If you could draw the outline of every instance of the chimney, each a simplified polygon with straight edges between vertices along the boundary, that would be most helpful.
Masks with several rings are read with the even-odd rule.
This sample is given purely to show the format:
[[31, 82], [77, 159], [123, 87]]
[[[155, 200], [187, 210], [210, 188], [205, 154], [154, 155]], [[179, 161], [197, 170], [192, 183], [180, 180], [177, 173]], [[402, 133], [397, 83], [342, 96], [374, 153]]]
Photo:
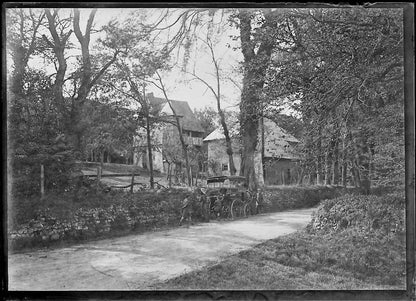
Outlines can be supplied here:
[[154, 98], [154, 93], [152, 92], [148, 93], [147, 92], [147, 97], [150, 98]]

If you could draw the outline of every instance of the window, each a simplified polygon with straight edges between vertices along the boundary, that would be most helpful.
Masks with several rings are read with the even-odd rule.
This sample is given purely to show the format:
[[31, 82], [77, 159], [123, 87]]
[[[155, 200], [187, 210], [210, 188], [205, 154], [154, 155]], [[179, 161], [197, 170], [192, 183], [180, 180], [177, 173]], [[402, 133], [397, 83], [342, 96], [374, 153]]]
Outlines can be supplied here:
[[222, 171], [228, 171], [228, 164], [222, 164]]

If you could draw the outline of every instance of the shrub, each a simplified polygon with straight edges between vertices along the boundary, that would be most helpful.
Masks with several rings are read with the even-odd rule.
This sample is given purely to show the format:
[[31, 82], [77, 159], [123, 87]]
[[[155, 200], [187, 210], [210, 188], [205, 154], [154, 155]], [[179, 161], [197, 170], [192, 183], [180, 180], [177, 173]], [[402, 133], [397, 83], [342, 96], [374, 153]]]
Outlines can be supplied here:
[[348, 228], [354, 227], [361, 231], [380, 231], [386, 234], [393, 232], [405, 232], [404, 218], [405, 212], [405, 197], [402, 191], [396, 192], [380, 196], [372, 195], [353, 195], [349, 194], [344, 196], [329, 200], [325, 200], [314, 215], [311, 223], [307, 228], [310, 233], [327, 233], [333, 231], [339, 231]]
[[287, 187], [277, 187], [267, 188], [264, 192], [264, 212], [273, 212], [292, 209], [314, 207], [322, 200], [327, 199], [331, 199], [346, 193], [347, 189], [342, 187], [330, 186], [313, 186], [309, 187], [295, 186], [291, 186]]

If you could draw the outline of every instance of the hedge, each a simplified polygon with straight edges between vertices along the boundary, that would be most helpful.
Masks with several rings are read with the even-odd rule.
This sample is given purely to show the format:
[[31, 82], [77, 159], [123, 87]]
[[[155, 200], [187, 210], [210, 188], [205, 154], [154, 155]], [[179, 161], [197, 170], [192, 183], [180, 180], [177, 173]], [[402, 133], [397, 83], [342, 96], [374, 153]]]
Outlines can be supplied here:
[[342, 195], [353, 189], [336, 186], [277, 186], [266, 188], [264, 192], [264, 202], [262, 212], [275, 212], [292, 209], [307, 208], [313, 207], [319, 204], [320, 201], [327, 199], [331, 199]]

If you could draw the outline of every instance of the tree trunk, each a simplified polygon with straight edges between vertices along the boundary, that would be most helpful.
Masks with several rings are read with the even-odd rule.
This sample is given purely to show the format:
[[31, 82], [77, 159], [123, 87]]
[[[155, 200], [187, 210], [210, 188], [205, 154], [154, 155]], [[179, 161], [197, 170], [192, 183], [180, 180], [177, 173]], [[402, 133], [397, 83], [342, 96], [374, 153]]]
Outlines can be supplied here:
[[330, 185], [331, 183], [331, 168], [332, 156], [331, 151], [332, 150], [328, 149], [325, 156], [325, 185]]
[[240, 174], [245, 177], [250, 189], [255, 190], [257, 189], [257, 184], [255, 171], [254, 160], [256, 150], [258, 135], [258, 119], [251, 117], [245, 118], [249, 113], [252, 108], [253, 104], [249, 103], [253, 100], [249, 97], [245, 97], [244, 90], [247, 85], [243, 85], [243, 93], [240, 106], [241, 107], [240, 114], [242, 115], [240, 118], [241, 125], [242, 147], [243, 145], [242, 159], [240, 171]]
[[153, 189], [154, 189], [154, 179], [153, 160], [152, 148], [151, 135], [151, 131], [149, 118], [147, 116], [146, 121], [146, 131], [147, 143], [148, 155], [149, 163], [150, 183], [150, 188]]
[[316, 167], [316, 184], [318, 185], [322, 185], [323, 183], [323, 168], [322, 164], [323, 159], [322, 152], [321, 128], [319, 128], [317, 138], [318, 136], [316, 147], [317, 152]]
[[310, 172], [309, 175], [309, 185], [315, 185], [316, 183], [316, 179], [317, 177], [316, 172]]
[[[239, 10], [241, 47], [244, 58], [244, 64], [243, 85], [240, 106], [240, 128], [243, 151], [242, 152], [242, 158], [240, 174], [243, 175], [248, 183], [249, 189], [257, 192], [258, 182], [258, 175], [256, 175], [255, 161], [257, 144], [259, 140], [259, 123], [262, 112], [262, 107], [260, 98], [260, 94], [264, 85], [264, 78], [271, 55], [273, 46], [269, 40], [262, 41], [259, 45], [252, 42], [251, 37], [252, 26], [251, 11]], [[264, 15], [264, 25], [270, 22], [270, 15]], [[258, 168], [262, 170], [262, 160], [257, 160], [261, 167]]]
[[347, 186], [347, 171], [348, 167], [347, 162], [343, 161], [342, 168], [342, 186], [345, 187]]
[[338, 145], [339, 143], [337, 138], [334, 142], [333, 152], [332, 169], [332, 185], [338, 185], [339, 183], [339, 154]]
[[300, 167], [300, 170], [298, 172], [298, 178], [296, 180], [296, 184], [298, 185], [302, 185], [304, 183], [305, 173], [305, 169], [304, 167]]
[[[180, 138], [180, 140], [184, 156], [185, 162], [185, 169], [187, 181], [187, 185], [190, 186], [191, 186], [191, 176], [189, 172], [189, 158], [187, 150], [187, 146], [184, 139], [182, 132], [182, 128], [178, 117], [176, 117], [177, 121], [177, 124], [179, 128]], [[175, 116], [177, 116], [176, 114], [175, 112]]]
[[41, 199], [43, 200], [45, 196], [45, 181], [44, 170], [44, 166], [42, 163], [40, 166], [40, 185], [41, 195]]
[[356, 188], [361, 187], [360, 172], [358, 168], [356, 163], [354, 162], [352, 162], [351, 172], [352, 174], [353, 183]]
[[161, 89], [164, 95], [165, 99], [173, 113], [176, 122], [176, 126], [178, 130], [179, 136], [180, 141], [185, 161], [185, 169], [187, 180], [188, 187], [189, 186], [191, 186], [191, 180], [189, 170], [189, 159], [187, 150], [187, 146], [184, 139], [183, 134], [183, 132], [179, 117], [176, 112], [172, 105], [172, 104], [168, 97], [161, 77], [159, 73], [156, 71], [157, 77], [158, 75], [160, 86], [161, 84]]
[[345, 142], [346, 138], [345, 136], [342, 142], [342, 186], [345, 187], [347, 186], [347, 172], [348, 168], [347, 157], [346, 140]]
[[323, 168], [322, 164], [323, 159], [322, 156], [319, 151], [318, 154], [316, 161], [316, 184], [319, 185], [323, 185], [324, 181]]
[[168, 184], [170, 189], [172, 186], [172, 171], [171, 164], [172, 163], [168, 162]]
[[365, 145], [361, 145], [362, 153], [359, 158], [359, 166], [361, 167], [360, 180], [360, 186], [362, 193], [368, 195], [370, 192], [371, 184], [369, 172], [370, 170], [370, 162], [369, 158], [368, 147]]
[[225, 120], [225, 116], [220, 106], [220, 99], [217, 99], [217, 106], [218, 112], [220, 116], [220, 120], [223, 130], [225, 138], [226, 148], [226, 152], [228, 156], [228, 158], [230, 169], [230, 174], [235, 176], [236, 170], [233, 158], [233, 154], [232, 143], [228, 128]]
[[[217, 90], [215, 94], [214, 89], [210, 89], [213, 91], [217, 101], [217, 107], [218, 113], [220, 117], [220, 122], [223, 129], [224, 134], [226, 143], [226, 151], [228, 156], [230, 169], [230, 174], [235, 176], [236, 170], [233, 158], [233, 154], [232, 143], [228, 128], [226, 122], [224, 113], [221, 107], [221, 93], [220, 76], [219, 71], [220, 73], [218, 62], [215, 58], [215, 55], [212, 43], [208, 39], [207, 44], [210, 49], [212, 61], [215, 67], [217, 86]], [[207, 84], [211, 88], [211, 87]]]
[[82, 142], [86, 129], [84, 125], [82, 124], [85, 117], [83, 116], [84, 106], [88, 98], [88, 96], [92, 88], [109, 67], [116, 61], [119, 51], [115, 51], [114, 55], [108, 62], [104, 64], [102, 68], [93, 76], [91, 60], [89, 50], [90, 36], [94, 19], [97, 9], [93, 9], [90, 13], [87, 22], [84, 35], [82, 33], [80, 27], [80, 9], [74, 9], [73, 26], [75, 35], [81, 46], [81, 55], [82, 63], [80, 85], [76, 92], [76, 96], [74, 96], [70, 115], [70, 123], [71, 135], [77, 155], [78, 157], [82, 158], [84, 151]]

